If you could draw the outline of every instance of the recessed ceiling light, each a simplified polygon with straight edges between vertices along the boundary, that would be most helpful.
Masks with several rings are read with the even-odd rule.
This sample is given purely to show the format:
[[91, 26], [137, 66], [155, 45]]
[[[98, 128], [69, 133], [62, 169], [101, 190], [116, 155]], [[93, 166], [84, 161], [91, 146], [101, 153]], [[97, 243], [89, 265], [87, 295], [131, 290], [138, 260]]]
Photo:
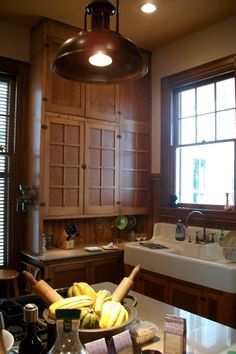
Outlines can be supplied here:
[[146, 3], [141, 6], [141, 11], [145, 13], [151, 13], [155, 12], [157, 7], [152, 3]]

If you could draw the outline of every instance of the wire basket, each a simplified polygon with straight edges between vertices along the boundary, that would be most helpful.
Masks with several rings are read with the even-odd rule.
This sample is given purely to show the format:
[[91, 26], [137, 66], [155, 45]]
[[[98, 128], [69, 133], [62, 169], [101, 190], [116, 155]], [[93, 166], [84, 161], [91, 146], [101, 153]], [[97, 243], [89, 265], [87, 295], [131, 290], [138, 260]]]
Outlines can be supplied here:
[[222, 247], [223, 250], [223, 254], [226, 260], [226, 261], [231, 262], [236, 262], [236, 245], [228, 247]]

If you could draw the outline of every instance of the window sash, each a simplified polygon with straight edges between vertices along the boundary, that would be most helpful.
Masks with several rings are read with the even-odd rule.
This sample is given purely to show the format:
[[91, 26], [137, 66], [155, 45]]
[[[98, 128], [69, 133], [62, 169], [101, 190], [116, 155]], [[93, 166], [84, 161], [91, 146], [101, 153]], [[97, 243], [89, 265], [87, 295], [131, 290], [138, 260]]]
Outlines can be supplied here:
[[[175, 154], [177, 143], [178, 131], [176, 125], [174, 125], [175, 118], [173, 108], [175, 104], [176, 95], [175, 94], [179, 89], [188, 88], [199, 83], [200, 86], [204, 82], [213, 80], [217, 77], [225, 75], [225, 77], [232, 75], [232, 72], [235, 78], [235, 64], [236, 56], [232, 55], [185, 71], [163, 78], [161, 84], [161, 167], [160, 190], [160, 216], [161, 220], [169, 220], [174, 210], [170, 210], [170, 215], [168, 216], [166, 208], [171, 206], [170, 196], [175, 193], [175, 174], [176, 158]], [[212, 210], [210, 216], [213, 222], [217, 216], [218, 211], [223, 210], [223, 206], [222, 209], [215, 205], [207, 205], [209, 206], [200, 205], [180, 204], [183, 208], [177, 212], [185, 214], [184, 207], [193, 208]], [[236, 166], [234, 169], [234, 174], [236, 177]], [[234, 205], [236, 205], [236, 201], [234, 199]], [[225, 211], [223, 215], [228, 215]], [[231, 216], [233, 215], [231, 211]]]
[[1, 74], [0, 77], [0, 266], [4, 267], [8, 266], [9, 256], [9, 227], [11, 214], [10, 195], [13, 185], [12, 187], [14, 168], [13, 169], [14, 161], [14, 144], [15, 108], [15, 80], [10, 76]]

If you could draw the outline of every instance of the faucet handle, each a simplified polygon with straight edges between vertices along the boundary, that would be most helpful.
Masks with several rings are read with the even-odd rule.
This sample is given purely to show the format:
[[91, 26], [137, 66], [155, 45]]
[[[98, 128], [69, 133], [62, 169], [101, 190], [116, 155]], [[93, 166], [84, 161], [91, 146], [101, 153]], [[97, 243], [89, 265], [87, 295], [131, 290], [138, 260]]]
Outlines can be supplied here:
[[215, 241], [214, 237], [215, 233], [211, 233], [211, 238], [210, 242], [212, 243], [216, 242]]
[[199, 231], [196, 231], [195, 242], [197, 245], [200, 241], [199, 236]]

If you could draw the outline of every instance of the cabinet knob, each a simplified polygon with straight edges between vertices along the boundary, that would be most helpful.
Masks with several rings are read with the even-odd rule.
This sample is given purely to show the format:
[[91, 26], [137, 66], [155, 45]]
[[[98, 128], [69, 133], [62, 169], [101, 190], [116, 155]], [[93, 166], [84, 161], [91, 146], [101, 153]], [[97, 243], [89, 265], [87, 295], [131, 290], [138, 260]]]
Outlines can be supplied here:
[[81, 166], [82, 169], [86, 169], [87, 167], [87, 166], [84, 162]]
[[119, 205], [121, 204], [121, 201], [117, 201], [116, 204]]
[[48, 126], [46, 124], [42, 124], [41, 127], [41, 129], [48, 129]]

